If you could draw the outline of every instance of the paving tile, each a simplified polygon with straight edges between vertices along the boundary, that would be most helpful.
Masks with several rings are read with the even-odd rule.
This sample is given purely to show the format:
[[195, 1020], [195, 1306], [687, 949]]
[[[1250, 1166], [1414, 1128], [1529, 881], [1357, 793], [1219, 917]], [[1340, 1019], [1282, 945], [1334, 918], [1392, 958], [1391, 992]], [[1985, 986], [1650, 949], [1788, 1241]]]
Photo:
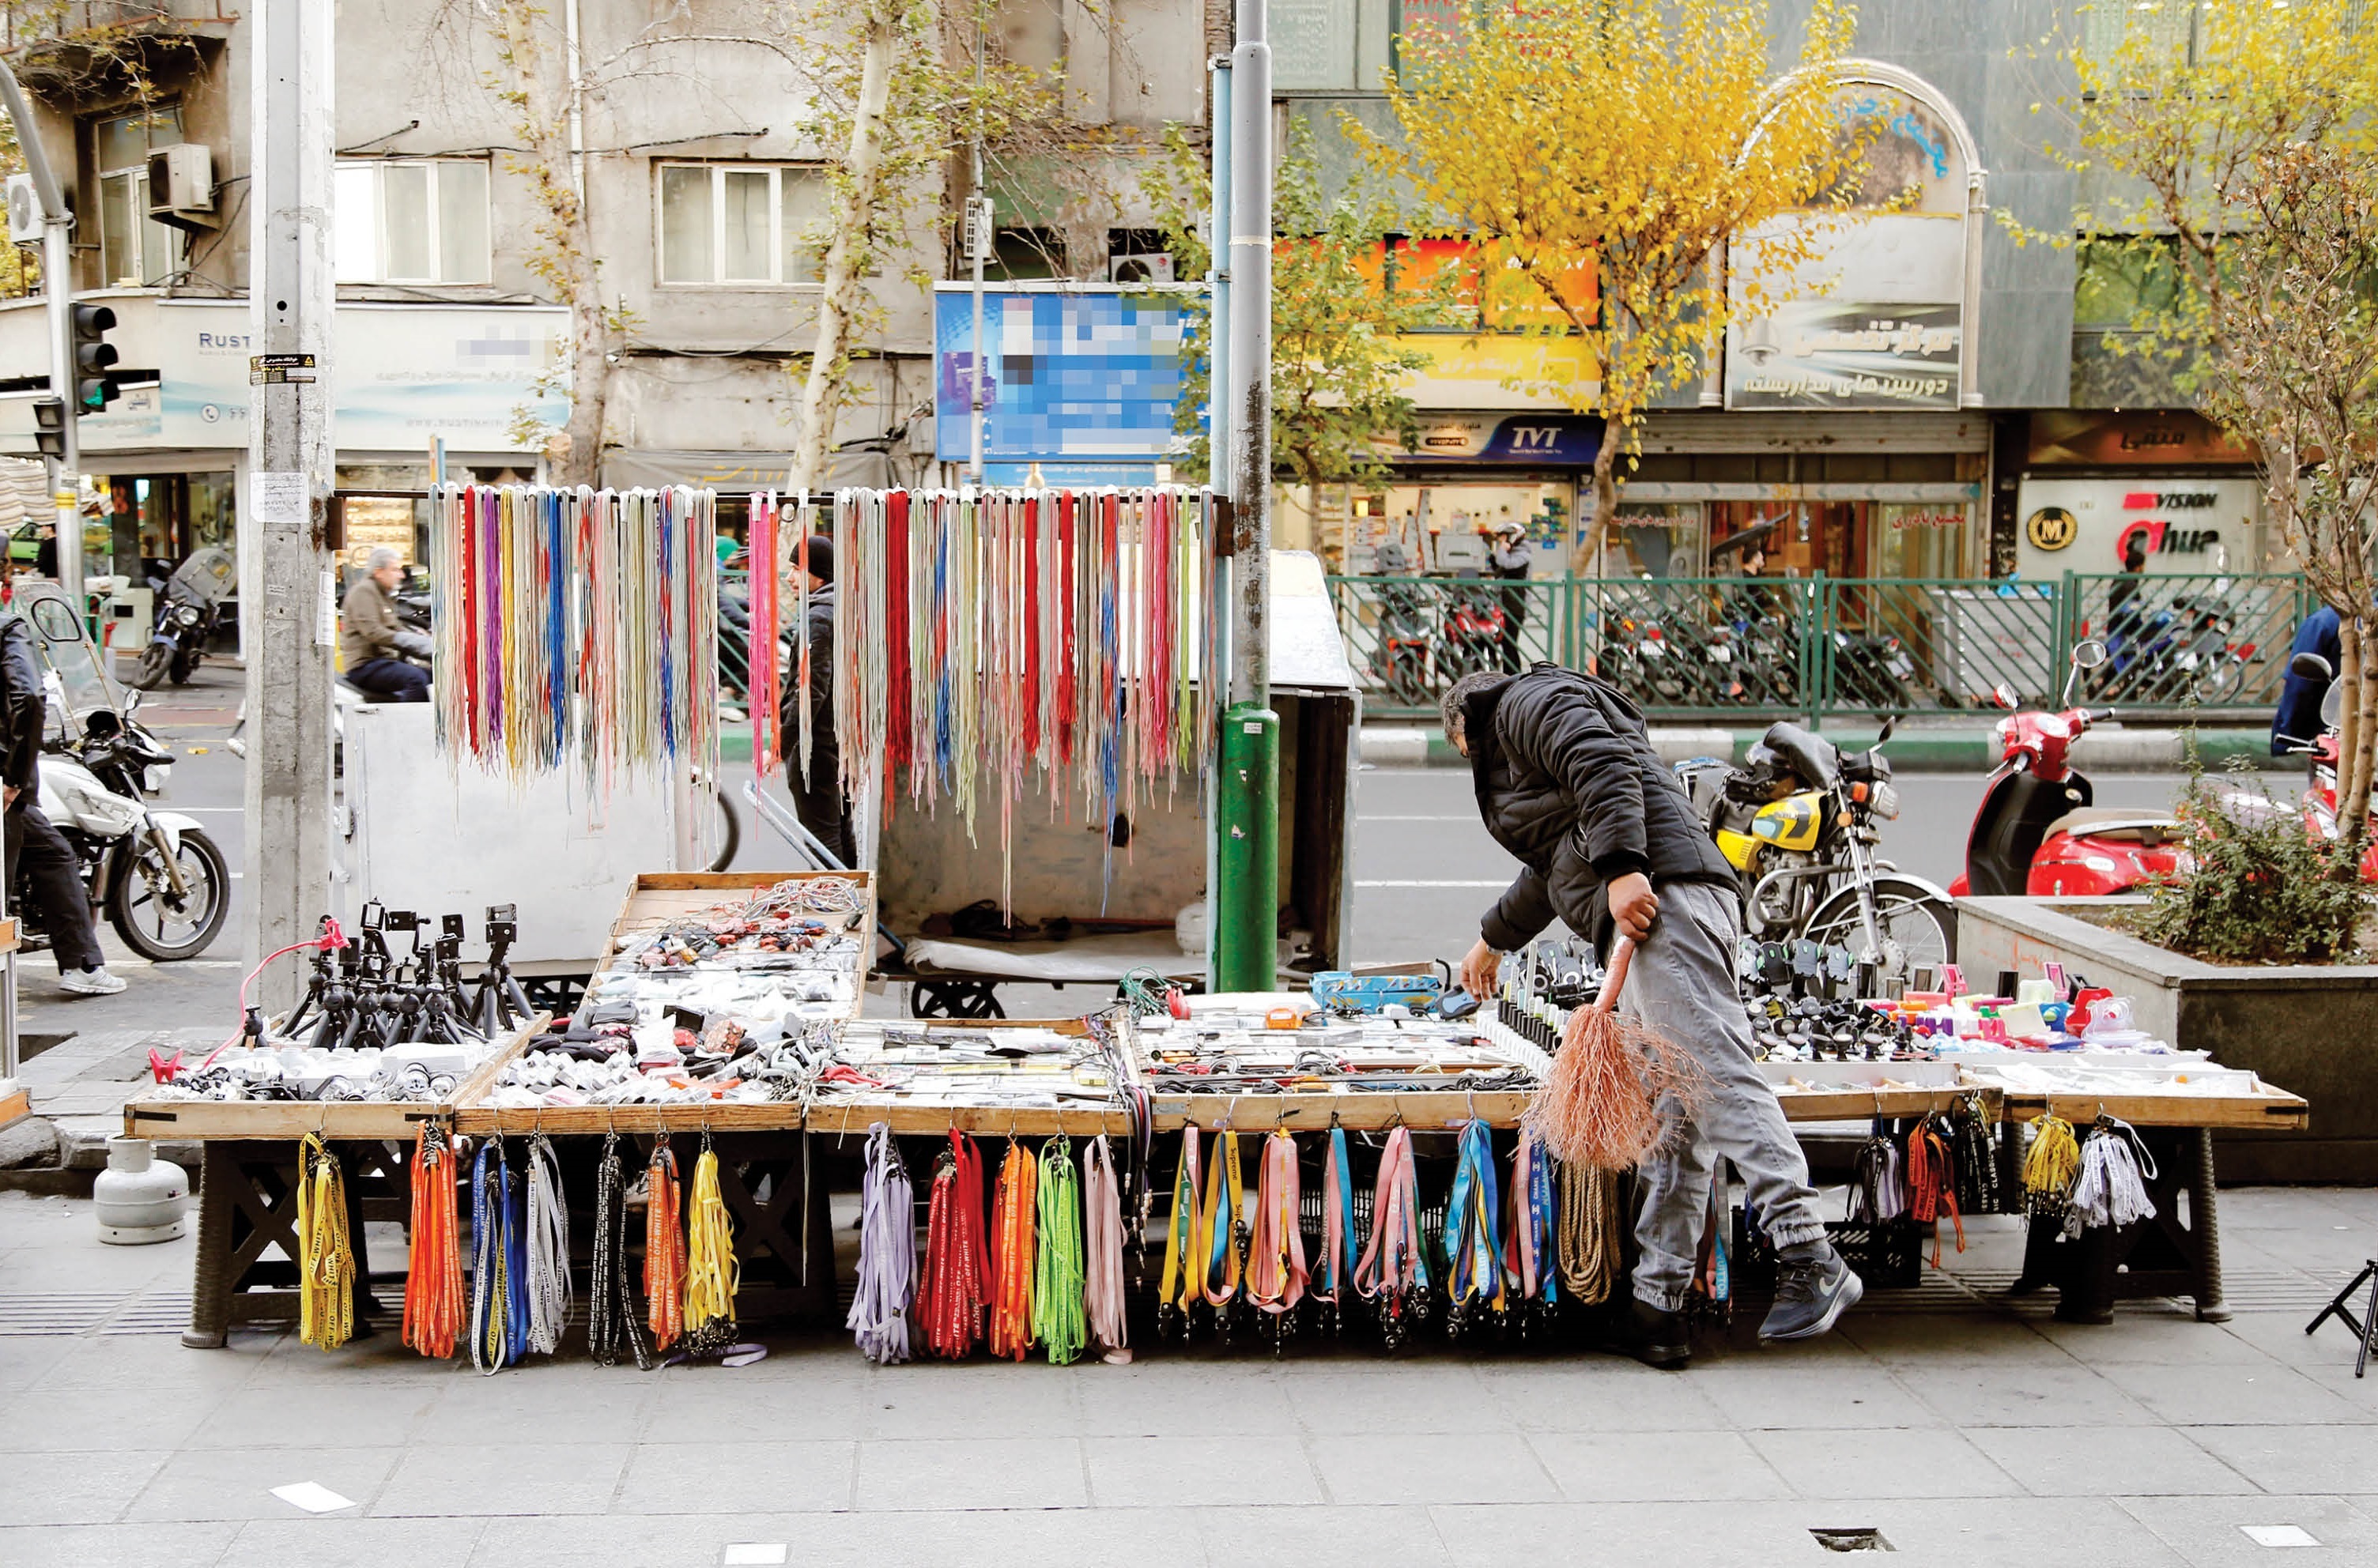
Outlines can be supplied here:
[[563, 1515], [607, 1513], [631, 1450], [628, 1444], [558, 1444], [516, 1443], [498, 1446], [413, 1446], [407, 1452], [368, 1512], [374, 1517], [426, 1516]]
[[1526, 1363], [1481, 1365], [1476, 1371], [1488, 1402], [1508, 1412], [1522, 1430], [1559, 1432], [1693, 1431], [1728, 1430], [1732, 1423], [1700, 1390], [1698, 1375], [1656, 1371], [1620, 1357], [1594, 1356], [1582, 1359]]
[[1748, 1434], [1752, 1444], [1802, 1497], [1815, 1499], [1908, 1499], [1999, 1497], [2019, 1493], [2022, 1489], [1962, 1434], [1941, 1429], [1804, 1430], [1762, 1430]]
[[2084, 1365], [2100, 1369], [2130, 1364], [2157, 1366], [2229, 1364], [2252, 1366], [2271, 1359], [2262, 1349], [2225, 1331], [2224, 1325], [2200, 1323], [2186, 1314], [2154, 1315], [2120, 1310], [2110, 1324], [2072, 1324], [2044, 1318], [2037, 1323], [2037, 1332]]
[[1908, 1362], [1900, 1367], [1901, 1382], [1948, 1424], [1962, 1430], [1990, 1427], [2102, 1426], [2155, 1424], [2158, 1418], [2139, 1402], [2094, 1371], [2052, 1350], [2046, 1357], [2021, 1362], [2006, 1359], [1978, 1364], [1957, 1362]]
[[[2353, 1401], [2265, 1357], [2253, 1364], [2189, 1363], [2157, 1366], [2108, 1365], [2099, 1370], [2102, 1376], [2168, 1422], [2178, 1425], [2378, 1423], [2378, 1399]], [[2378, 1434], [2366, 1434], [2368, 1446], [2378, 1451]]]
[[2041, 1496], [2204, 1495], [2256, 1491], [2253, 1483], [2173, 1429], [2158, 1426], [2127, 1426], [1976, 1429], [1967, 1438], [2031, 1493]]
[[1331, 1502], [1342, 1503], [1521, 1502], [1559, 1501], [1560, 1493], [1525, 1439], [1516, 1433], [1411, 1434], [1399, 1427], [1390, 1433], [1377, 1430], [1360, 1436], [1321, 1435], [1312, 1438], [1310, 1451]]
[[475, 1518], [370, 1518], [342, 1515], [255, 1520], [241, 1526], [223, 1560], [228, 1568], [427, 1568], [467, 1562], [487, 1522]]
[[[1375, 1568], [1382, 1563], [1402, 1568], [1439, 1568], [1455, 1561], [1428, 1510], [1415, 1505], [1332, 1505], [1314, 1507], [1201, 1507], [1195, 1511], [1194, 1527], [1208, 1562], [1216, 1564], [1255, 1562], [1295, 1565], [1299, 1568]], [[1500, 1506], [1484, 1512], [1500, 1514], [1520, 1511]], [[1112, 1516], [1101, 1509], [1093, 1518]]]
[[38, 1391], [0, 1399], [0, 1454], [22, 1451], [101, 1451], [179, 1447], [228, 1395], [222, 1390], [198, 1388], [163, 1388], [142, 1399], [136, 1412], [126, 1409], [121, 1402], [90, 1391]]
[[[885, 1564], [1026, 1562], [1062, 1563], [1120, 1561], [1139, 1568], [1204, 1568], [1197, 1514], [1188, 1509], [940, 1510], [902, 1513], [755, 1514], [703, 1514], [594, 1519], [498, 1519], [487, 1521], [471, 1563], [494, 1568], [714, 1568], [731, 1542], [782, 1544], [788, 1562], [806, 1568], [885, 1568]], [[1263, 1510], [1267, 1519], [1303, 1511]]]
[[194, 1350], [182, 1346], [175, 1335], [101, 1335], [74, 1340], [71, 1347], [33, 1385], [42, 1393], [66, 1390], [138, 1391], [149, 1394], [168, 1387], [229, 1390], [243, 1385], [256, 1373], [256, 1359], [235, 1350]]
[[1863, 1358], [1811, 1366], [1747, 1357], [1696, 1365], [1688, 1373], [1698, 1393], [1710, 1401], [1731, 1425], [1743, 1430], [1813, 1428], [1836, 1429], [1892, 1429], [1943, 1425], [1943, 1418], [1911, 1393], [1907, 1385], [1881, 1366]]
[[1272, 1435], [1299, 1430], [1286, 1379], [1276, 1367], [1158, 1358], [1170, 1352], [1153, 1352], [1127, 1366], [1089, 1368], [1074, 1380], [1078, 1430], [1085, 1437], [1159, 1436], [1185, 1432], [1209, 1437]]
[[871, 1439], [1004, 1439], [1022, 1432], [1074, 1436], [1078, 1416], [1075, 1382], [1107, 1368], [1061, 1369], [1032, 1360], [1022, 1364], [984, 1362], [955, 1365], [919, 1363], [880, 1369], [858, 1385], [862, 1435]]
[[0, 1464], [0, 1520], [12, 1525], [71, 1525], [115, 1523], [170, 1456], [165, 1451], [14, 1454]]
[[2194, 1442], [2270, 1493], [2361, 1494], [2378, 1492], [2378, 1438], [2362, 1431], [2264, 1425], [2182, 1428]]
[[1080, 1444], [1075, 1439], [1008, 1437], [965, 1440], [870, 1440], [859, 1447], [857, 1507], [868, 1510], [919, 1510], [1084, 1507], [1089, 1502]]
[[1088, 1466], [1091, 1502], [1099, 1508], [1152, 1506], [1191, 1498], [1225, 1498], [1245, 1504], [1317, 1504], [1324, 1501], [1321, 1486], [1300, 1437], [1211, 1436], [1193, 1422], [1182, 1425], [1180, 1436], [1085, 1439], [1082, 1447]]
[[800, 1512], [851, 1508], [858, 1445], [848, 1441], [825, 1441], [664, 1443], [646, 1441], [633, 1449], [612, 1507], [617, 1513], [653, 1514], [688, 1513], [726, 1499], [765, 1502], [774, 1512]]
[[1401, 1433], [1516, 1433], [1513, 1411], [1491, 1399], [1474, 1367], [1462, 1362], [1384, 1362], [1372, 1359], [1368, 1374], [1357, 1372], [1355, 1363], [1334, 1358], [1328, 1360], [1291, 1362], [1281, 1368], [1281, 1380], [1299, 1427], [1311, 1433], [1329, 1435], [1368, 1433], [1387, 1426]]
[[[0, 1397], [13, 1396], [31, 1389], [56, 1366], [78, 1342], [64, 1336], [14, 1336], [0, 1339]], [[0, 1270], [7, 1269], [6, 1258], [0, 1254]]]
[[367, 1508], [403, 1454], [402, 1447], [211, 1448], [192, 1446], [173, 1454], [126, 1513], [127, 1521], [289, 1519], [304, 1516], [302, 1510], [271, 1493], [271, 1488], [312, 1480], [354, 1502], [356, 1517]]
[[[859, 1383], [837, 1381], [714, 1383], [657, 1375], [650, 1379], [651, 1394], [641, 1406], [640, 1441], [649, 1443], [701, 1443], [739, 1439], [855, 1439], [863, 1430], [862, 1389]], [[592, 1369], [607, 1377], [641, 1376], [631, 1368]]]
[[1885, 1313], [1868, 1311], [1850, 1313], [1840, 1325], [1839, 1335], [1881, 1364], [1893, 1367], [1911, 1362], [1928, 1365], [1947, 1355], [1967, 1363], [2032, 1362], [2054, 1357], [2056, 1347], [2026, 1321], [2001, 1314]]
[[[1971, 1502], [1881, 1500], [1813, 1505], [1807, 1522], [1812, 1526], [1859, 1526], [1880, 1529], [1902, 1562], [1926, 1564], [1928, 1568], [2000, 1568], [2045, 1562], [2117, 1565], [2120, 1568], [2189, 1568], [2188, 1562], [2122, 1509], [2104, 1499], [2009, 1497], [1978, 1505]], [[1821, 1562], [1839, 1561], [1832, 1553], [1820, 1553]]]
[[329, 1351], [302, 1343], [292, 1330], [282, 1332], [257, 1355], [250, 1343], [255, 1331], [234, 1331], [233, 1347], [256, 1359], [257, 1370], [250, 1386], [262, 1387], [292, 1383], [419, 1382], [438, 1384], [475, 1375], [465, 1355], [442, 1359], [427, 1358], [402, 1344], [398, 1333], [377, 1332]]
[[428, 1436], [430, 1414], [438, 1407], [440, 1391], [429, 1385], [362, 1382], [350, 1385], [329, 1383], [241, 1388], [217, 1397], [191, 1441], [208, 1447], [239, 1448], [308, 1447], [322, 1443], [401, 1444]]
[[[525, 1367], [488, 1376], [456, 1377], [443, 1383], [414, 1437], [418, 1442], [471, 1446], [510, 1442], [619, 1444], [634, 1441], [643, 1428], [646, 1405], [655, 1396], [655, 1382], [630, 1370], [604, 1369], [582, 1361]], [[401, 1400], [415, 1395], [416, 1384], [390, 1390]]]
[[1742, 1434], [1728, 1431], [1645, 1432], [1622, 1433], [1535, 1433], [1528, 1441], [1564, 1497], [1575, 1502], [1690, 1501], [1714, 1500], [1745, 1501], [1791, 1498], [1793, 1490]]
[[18, 1526], [0, 1526], [0, 1561], [14, 1568], [157, 1568], [163, 1563], [178, 1568], [207, 1568], [222, 1560], [238, 1527], [231, 1523], [162, 1525]]
[[1450, 1562], [1470, 1568], [1510, 1568], [1511, 1563], [1675, 1564], [1690, 1568], [1771, 1568], [1832, 1561], [1808, 1533], [1807, 1503], [1702, 1500], [1684, 1508], [1665, 1502], [1620, 1502], [1505, 1505], [1438, 1505], [1428, 1510]]
[[2378, 1562], [2378, 1521], [2343, 1499], [2312, 1495], [2288, 1496], [2188, 1497], [2156, 1495], [2114, 1498], [2115, 1502], [2197, 1568], [2223, 1568], [2271, 1562], [2271, 1550], [2250, 1539], [2239, 1526], [2248, 1525], [2296, 1525], [2311, 1534], [2329, 1554], [2306, 1560], [2316, 1562], [2338, 1561]]

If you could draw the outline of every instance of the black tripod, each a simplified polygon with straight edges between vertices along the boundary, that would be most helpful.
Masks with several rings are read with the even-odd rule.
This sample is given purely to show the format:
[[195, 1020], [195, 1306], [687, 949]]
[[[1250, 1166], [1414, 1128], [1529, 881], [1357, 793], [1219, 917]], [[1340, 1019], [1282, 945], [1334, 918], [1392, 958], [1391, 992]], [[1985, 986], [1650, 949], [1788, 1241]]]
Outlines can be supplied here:
[[[2355, 1373], [2357, 1379], [2363, 1378], [2373, 1347], [2378, 1347], [2378, 1260], [2369, 1260], [2356, 1275], [2306, 1327], [2306, 1335], [2313, 1334], [2331, 1315], [2340, 1319], [2359, 1338]], [[2369, 1299], [2358, 1319], [2348, 1302], [2366, 1281], [2370, 1284]]]

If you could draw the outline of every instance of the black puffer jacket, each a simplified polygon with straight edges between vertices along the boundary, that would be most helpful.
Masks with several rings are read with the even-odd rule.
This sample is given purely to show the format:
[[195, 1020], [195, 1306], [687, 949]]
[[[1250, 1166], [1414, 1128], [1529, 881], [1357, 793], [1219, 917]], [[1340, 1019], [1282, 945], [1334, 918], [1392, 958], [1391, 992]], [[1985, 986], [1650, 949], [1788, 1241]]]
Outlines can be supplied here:
[[1526, 672], [1472, 693], [1465, 718], [1478, 804], [1487, 831], [1526, 868], [1482, 920], [1482, 936], [1497, 951], [1516, 950], [1546, 928], [1555, 916], [1601, 944], [1609, 923], [1603, 883], [1629, 872], [1647, 872], [1654, 881], [1701, 880], [1733, 887], [1735, 874], [1695, 820], [1687, 796], [1650, 745], [1640, 712], [1616, 689], [1572, 670], [1541, 662]]

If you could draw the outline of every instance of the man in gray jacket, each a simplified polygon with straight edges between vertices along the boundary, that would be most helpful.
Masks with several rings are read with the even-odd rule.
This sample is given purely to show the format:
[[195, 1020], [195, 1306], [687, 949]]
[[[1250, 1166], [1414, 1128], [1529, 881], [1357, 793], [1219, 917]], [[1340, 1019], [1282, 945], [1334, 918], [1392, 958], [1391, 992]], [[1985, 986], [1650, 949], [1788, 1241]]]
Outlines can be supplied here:
[[401, 656], [407, 652], [426, 652], [426, 638], [402, 626], [397, 614], [394, 593], [405, 576], [402, 558], [392, 547], [378, 546], [368, 557], [367, 575], [356, 581], [342, 603], [341, 652], [344, 675], [354, 686], [394, 701], [424, 701], [428, 700], [430, 680], [427, 672]]
[[1625, 1348], [1653, 1367], [1683, 1367], [1690, 1348], [1679, 1316], [1699, 1255], [1718, 1159], [1733, 1163], [1780, 1261], [1778, 1295], [1760, 1330], [1763, 1340], [1821, 1335], [1862, 1296], [1862, 1284], [1828, 1242], [1803, 1154], [1759, 1064], [1734, 977], [1741, 922], [1734, 872], [1697, 821], [1687, 796], [1650, 745], [1639, 712], [1614, 687], [1564, 667], [1540, 662], [1519, 676], [1471, 674], [1447, 691], [1441, 709], [1448, 741], [1471, 762], [1477, 801], [1488, 832], [1523, 865], [1519, 876], [1482, 920], [1482, 937], [1463, 963], [1463, 987], [1483, 1000], [1494, 994], [1501, 953], [1521, 947], [1557, 917], [1605, 951], [1614, 928], [1637, 945], [1619, 1007], [1691, 1059], [1702, 1090], [1695, 1105], [1662, 1104], [1666, 1136], [1639, 1168], [1645, 1191]]

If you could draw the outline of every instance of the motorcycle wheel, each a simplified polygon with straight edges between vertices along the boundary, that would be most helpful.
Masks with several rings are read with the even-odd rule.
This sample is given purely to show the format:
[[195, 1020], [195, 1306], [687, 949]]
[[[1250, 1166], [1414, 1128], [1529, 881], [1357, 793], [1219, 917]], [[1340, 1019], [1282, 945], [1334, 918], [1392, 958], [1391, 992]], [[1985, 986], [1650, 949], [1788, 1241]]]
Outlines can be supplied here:
[[174, 652], [171, 648], [152, 640], [143, 650], [139, 664], [130, 680], [131, 686], [142, 690], [152, 690], [164, 679], [173, 662]]
[[[1898, 948], [1908, 971], [1922, 965], [1937, 966], [1955, 961], [1955, 907], [1922, 885], [1907, 879], [1885, 875], [1876, 877], [1873, 884], [1880, 935], [1886, 945]], [[1813, 912], [1802, 935], [1822, 945], [1846, 947], [1855, 952], [1864, 940], [1856, 886], [1844, 885], [1832, 893]]]
[[177, 656], [172, 662], [168, 673], [172, 684], [178, 686], [186, 684], [194, 673], [198, 660], [196, 655], [186, 657]]
[[2216, 659], [2204, 668], [2195, 684], [2194, 697], [2199, 705], [2225, 704], [2234, 697], [2240, 685], [2240, 672], [2239, 664], [2225, 655]]
[[186, 829], [180, 834], [175, 859], [189, 894], [179, 909], [171, 904], [171, 889], [164, 880], [162, 855], [154, 844], [142, 843], [119, 854], [104, 899], [111, 924], [129, 947], [152, 962], [173, 962], [198, 957], [220, 932], [228, 911], [228, 866], [221, 850], [201, 829]]

